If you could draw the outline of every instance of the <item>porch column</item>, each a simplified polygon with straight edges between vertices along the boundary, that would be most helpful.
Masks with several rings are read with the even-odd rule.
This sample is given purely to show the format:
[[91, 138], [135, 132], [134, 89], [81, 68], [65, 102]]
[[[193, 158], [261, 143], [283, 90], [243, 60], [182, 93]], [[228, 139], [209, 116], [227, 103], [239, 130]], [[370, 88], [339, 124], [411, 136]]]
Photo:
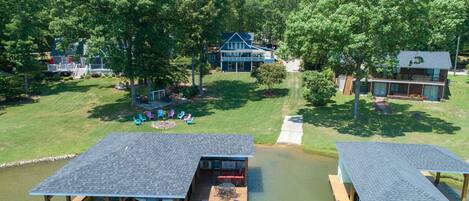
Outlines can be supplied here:
[[251, 67], [250, 71], [252, 72], [253, 66], [253, 61], [251, 59], [250, 67]]
[[71, 201], [71, 196], [66, 196], [66, 201]]
[[461, 196], [461, 201], [465, 201], [467, 197], [469, 182], [469, 174], [464, 174], [464, 179], [462, 191]]
[[442, 86], [442, 92], [441, 99], [444, 99], [445, 95], [445, 91], [446, 85]]
[[238, 62], [235, 62], [236, 72], [238, 72]]
[[422, 83], [422, 87], [421, 94], [419, 95], [423, 96], [424, 94], [424, 89], [425, 85], [423, 84]]
[[355, 199], [355, 195], [356, 191], [354, 187], [353, 183], [352, 183], [350, 191], [350, 195], [349, 198], [350, 196], [350, 201], [354, 201]]
[[391, 84], [389, 81], [388, 86], [387, 95], [389, 95], [390, 94]]
[[244, 185], [247, 186], [248, 178], [248, 159], [247, 157], [244, 163], [244, 177], [245, 175], [244, 181]]
[[370, 90], [372, 96], [373, 94], [373, 83], [375, 82], [371, 81], [370, 84]]
[[408, 83], [407, 94], [408, 97], [410, 94], [410, 83]]
[[436, 174], [435, 182], [434, 180], [434, 185], [437, 186], [438, 185], [440, 181], [441, 174], [442, 173], [438, 172]]

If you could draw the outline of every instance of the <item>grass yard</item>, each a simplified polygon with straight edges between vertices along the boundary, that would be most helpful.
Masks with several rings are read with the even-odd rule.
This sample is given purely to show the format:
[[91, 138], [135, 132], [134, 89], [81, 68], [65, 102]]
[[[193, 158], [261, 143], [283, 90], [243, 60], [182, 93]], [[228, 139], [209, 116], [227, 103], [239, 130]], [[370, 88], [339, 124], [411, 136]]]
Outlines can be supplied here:
[[[100, 78], [96, 79], [70, 81], [52, 85], [50, 89], [45, 91], [38, 102], [3, 106], [0, 110], [0, 163], [73, 153], [79, 153], [84, 151], [107, 134], [114, 131], [145, 131], [162, 132], [153, 128], [147, 123], [139, 127], [135, 126], [129, 117], [136, 112], [129, 106], [128, 93], [116, 90], [112, 87], [119, 80], [116, 78]], [[256, 143], [274, 144], [281, 129], [282, 115], [295, 108], [295, 104], [284, 106], [288, 102], [298, 99], [299, 75], [289, 75], [289, 81], [275, 89], [276, 97], [264, 97], [265, 89], [257, 87], [248, 73], [220, 73], [207, 76], [205, 80], [208, 97], [190, 104], [177, 106], [177, 110], [184, 110], [195, 115], [195, 124], [190, 126], [186, 125], [181, 121], [177, 121], [178, 126], [163, 132], [172, 133], [240, 133], [253, 135]], [[291, 87], [292, 92], [288, 93]]]
[[334, 103], [327, 105], [329, 106], [315, 108], [310, 106], [301, 108], [297, 112], [304, 115], [304, 134], [303, 141], [305, 149], [310, 151], [336, 155], [335, 141], [376, 141], [410, 143], [420, 143], [440, 145], [446, 147], [467, 160], [469, 159], [469, 76], [450, 76], [451, 83], [449, 100], [446, 102], [422, 102], [402, 100], [389, 100], [393, 113], [390, 115], [381, 115], [374, 111], [371, 98], [367, 96], [362, 96], [361, 109], [360, 107], [361, 116], [358, 121], [354, 121], [351, 116], [353, 100], [353, 96], [345, 96], [338, 94], [334, 99]]
[[272, 97], [265, 96], [265, 89], [256, 85], [248, 73], [216, 73], [205, 78], [207, 96], [192, 103], [175, 107], [178, 111], [183, 110], [195, 116], [195, 124], [189, 126], [178, 120], [175, 128], [163, 131], [152, 128], [150, 122], [138, 127], [133, 124], [130, 117], [136, 112], [129, 105], [128, 92], [113, 89], [118, 78], [105, 78], [71, 81], [52, 85], [36, 103], [24, 103], [0, 106], [0, 163], [82, 152], [111, 132], [122, 131], [148, 131], [170, 133], [209, 133], [248, 134], [253, 135], [256, 143], [267, 144], [274, 144], [279, 134], [284, 114], [304, 114], [304, 133], [303, 142], [305, 150], [324, 154], [335, 155], [335, 141], [378, 141], [412, 143], [424, 143], [440, 145], [448, 148], [464, 158], [469, 160], [469, 76], [451, 77], [450, 98], [447, 102], [422, 102], [399, 100], [390, 100], [393, 115], [381, 115], [374, 111], [371, 97], [362, 96], [360, 120], [354, 121], [351, 116], [353, 96], [345, 96], [338, 94], [328, 106], [315, 108], [307, 104], [301, 96], [301, 73], [289, 74], [285, 83], [274, 89], [276, 96]]

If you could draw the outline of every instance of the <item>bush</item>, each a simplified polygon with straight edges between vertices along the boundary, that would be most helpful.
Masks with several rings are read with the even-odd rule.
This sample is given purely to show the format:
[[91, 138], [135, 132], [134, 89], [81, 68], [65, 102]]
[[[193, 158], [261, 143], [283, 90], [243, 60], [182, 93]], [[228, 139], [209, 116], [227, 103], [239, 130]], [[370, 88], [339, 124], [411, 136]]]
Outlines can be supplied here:
[[90, 75], [87, 75], [83, 78], [88, 79], [92, 78], [91, 77]]
[[54, 74], [51, 76], [49, 76], [45, 78], [46, 81], [55, 82], [59, 81], [61, 80], [61, 76], [58, 74]]
[[183, 94], [183, 97], [188, 98], [192, 98], [194, 97], [199, 93], [198, 86], [192, 86], [188, 87], [183, 87], [178, 91]]
[[334, 83], [331, 78], [331, 73], [327, 72], [310, 71], [306, 71], [303, 78], [303, 94], [304, 98], [315, 106], [321, 106], [326, 105], [329, 100], [335, 95], [337, 90]]
[[102, 77], [102, 74], [97, 73], [93, 73], [92, 75], [91, 73], [91, 77], [96, 78]]
[[4, 76], [0, 75], [0, 96], [8, 100], [9, 99], [13, 99], [18, 97], [24, 93], [23, 87], [23, 83], [22, 78], [13, 76]]
[[281, 64], [277, 63], [272, 63], [274, 64], [263, 64], [258, 68], [253, 69], [251, 73], [252, 77], [256, 78], [257, 83], [261, 84], [262, 85], [266, 85], [270, 92], [273, 87], [273, 86], [277, 84], [281, 84], [285, 79], [287, 74], [285, 66]]

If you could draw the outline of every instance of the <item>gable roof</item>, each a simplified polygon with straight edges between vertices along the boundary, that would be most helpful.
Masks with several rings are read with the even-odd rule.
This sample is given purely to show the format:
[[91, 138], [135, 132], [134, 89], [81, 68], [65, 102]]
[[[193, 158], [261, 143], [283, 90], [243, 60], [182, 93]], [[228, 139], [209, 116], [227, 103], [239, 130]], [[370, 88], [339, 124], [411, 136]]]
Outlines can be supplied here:
[[445, 149], [430, 145], [405, 144], [389, 143], [365, 142], [339, 142], [337, 144], [340, 160], [353, 184], [362, 201], [373, 201], [377, 200], [384, 201], [406, 200], [421, 201], [449, 201], [430, 181], [421, 174], [420, 170], [437, 170], [440, 172], [465, 173], [469, 173], [469, 165], [459, 158]]
[[30, 195], [72, 195], [118, 197], [176, 198], [184, 198], [187, 194], [201, 157], [251, 157], [254, 152], [252, 137], [247, 135], [196, 135], [141, 133], [134, 134], [124, 133], [112, 133], [87, 151], [71, 161], [61, 169], [31, 190]]
[[[442, 69], [446, 70], [450, 69], [452, 65], [450, 60], [450, 56], [449, 52], [441, 51], [400, 51], [397, 57], [399, 63], [399, 67], [404, 68], [409, 68], [432, 69]], [[419, 57], [423, 59], [423, 63], [418, 61]]]
[[254, 47], [253, 47], [252, 43], [254, 36], [254, 34], [253, 33], [241, 32], [234, 32], [230, 33], [223, 33], [222, 36], [222, 44], [220, 47], [221, 50], [230, 40], [236, 39], [240, 42], [242, 42], [251, 49], [258, 49]]

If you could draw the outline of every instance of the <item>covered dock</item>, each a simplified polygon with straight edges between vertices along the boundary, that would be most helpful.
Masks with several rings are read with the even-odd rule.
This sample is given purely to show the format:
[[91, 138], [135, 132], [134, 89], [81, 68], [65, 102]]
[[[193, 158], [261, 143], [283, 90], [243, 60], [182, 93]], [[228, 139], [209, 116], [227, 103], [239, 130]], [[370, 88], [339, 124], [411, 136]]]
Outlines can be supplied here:
[[217, 176], [216, 172], [224, 172], [228, 171], [239, 172], [244, 171], [242, 179], [235, 187], [246, 189], [237, 191], [247, 198], [247, 179], [248, 159], [254, 155], [253, 138], [248, 135], [194, 134], [190, 135], [178, 134], [134, 133], [112, 133], [87, 151], [71, 161], [61, 169], [31, 190], [29, 194], [43, 196], [45, 201], [49, 201], [55, 196], [64, 196], [66, 201], [86, 201], [90, 200], [105, 201], [138, 201], [142, 200], [149, 201], [189, 201], [193, 195], [202, 194], [197, 187], [201, 184], [207, 174]]
[[[339, 154], [338, 175], [329, 175], [329, 180], [336, 201], [373, 201], [378, 200], [383, 201], [406, 200], [451, 201], [466, 201], [469, 179], [469, 164], [464, 161], [446, 149], [431, 145], [415, 144], [382, 143], [374, 142], [338, 142], [337, 147]], [[458, 174], [462, 174], [464, 179], [462, 191], [459, 197], [455, 192], [447, 193], [453, 190], [444, 184], [440, 184], [441, 175], [445, 173]]]

